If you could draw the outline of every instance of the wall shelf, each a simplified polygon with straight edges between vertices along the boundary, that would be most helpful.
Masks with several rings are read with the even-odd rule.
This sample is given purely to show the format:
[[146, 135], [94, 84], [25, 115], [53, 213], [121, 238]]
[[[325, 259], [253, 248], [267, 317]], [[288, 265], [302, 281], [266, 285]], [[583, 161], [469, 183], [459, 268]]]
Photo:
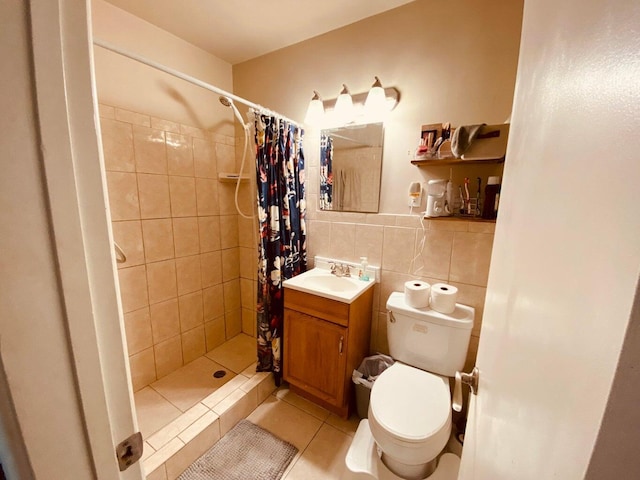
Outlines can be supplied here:
[[472, 159], [456, 158], [454, 157], [441, 159], [437, 158], [429, 159], [411, 159], [411, 164], [422, 167], [433, 166], [447, 166], [458, 165], [462, 166], [466, 165], [483, 164], [497, 164], [504, 163], [505, 159], [504, 156], [500, 158], [476, 158]]

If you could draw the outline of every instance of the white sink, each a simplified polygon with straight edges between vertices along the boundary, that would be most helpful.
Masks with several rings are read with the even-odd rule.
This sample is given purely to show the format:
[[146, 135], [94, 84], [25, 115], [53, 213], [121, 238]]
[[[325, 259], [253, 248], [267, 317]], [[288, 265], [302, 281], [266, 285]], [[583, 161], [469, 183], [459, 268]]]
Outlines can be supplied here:
[[284, 287], [312, 294], [346, 303], [351, 303], [369, 288], [374, 285], [374, 280], [363, 281], [356, 277], [339, 277], [322, 268], [315, 268], [283, 282]]

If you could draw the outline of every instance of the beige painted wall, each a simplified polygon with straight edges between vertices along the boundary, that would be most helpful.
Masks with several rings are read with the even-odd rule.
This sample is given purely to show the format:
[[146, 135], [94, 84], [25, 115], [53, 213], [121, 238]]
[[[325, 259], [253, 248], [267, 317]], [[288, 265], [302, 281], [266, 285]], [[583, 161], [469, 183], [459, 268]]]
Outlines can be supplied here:
[[[218, 95], [135, 61], [96, 46], [95, 51], [95, 71], [98, 95], [101, 102], [172, 121], [205, 129], [212, 129], [227, 135], [233, 134], [233, 119], [231, 110], [219, 104]], [[145, 21], [101, 0], [92, 0], [92, 20], [94, 37], [100, 39], [228, 91], [232, 91], [232, 73], [230, 64]]]
[[[503, 123], [510, 115], [514, 88], [522, 15], [522, 1], [505, 0], [489, 1], [465, 0], [446, 2], [434, 0], [419, 0], [410, 4], [233, 67], [234, 93], [278, 111], [288, 117], [302, 121], [313, 90], [317, 90], [326, 99], [336, 98], [343, 82], [347, 84], [353, 94], [367, 92], [377, 74], [385, 86], [395, 86], [400, 92], [402, 99], [385, 124], [385, 140], [380, 211], [387, 213], [407, 213], [406, 194], [410, 182], [449, 177], [449, 167], [421, 169], [410, 164], [409, 159], [417, 144], [421, 124], [449, 121], [455, 125], [478, 123]], [[483, 167], [469, 170], [455, 169], [454, 180], [457, 184], [464, 176], [485, 178], [495, 170]], [[307, 129], [306, 155], [312, 165], [319, 154], [311, 138], [318, 133]]]

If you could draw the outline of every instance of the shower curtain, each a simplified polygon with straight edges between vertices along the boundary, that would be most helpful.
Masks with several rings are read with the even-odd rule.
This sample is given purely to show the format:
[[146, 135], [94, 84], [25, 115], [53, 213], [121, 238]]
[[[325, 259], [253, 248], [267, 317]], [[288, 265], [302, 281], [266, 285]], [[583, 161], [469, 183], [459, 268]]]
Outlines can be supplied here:
[[258, 360], [257, 371], [274, 371], [276, 386], [280, 384], [282, 372], [282, 345], [284, 307], [282, 281], [306, 271], [305, 191], [304, 158], [302, 146], [303, 130], [278, 118], [262, 114], [256, 114], [255, 124], [257, 197], [258, 204], [259, 250], [257, 307], [257, 330]]

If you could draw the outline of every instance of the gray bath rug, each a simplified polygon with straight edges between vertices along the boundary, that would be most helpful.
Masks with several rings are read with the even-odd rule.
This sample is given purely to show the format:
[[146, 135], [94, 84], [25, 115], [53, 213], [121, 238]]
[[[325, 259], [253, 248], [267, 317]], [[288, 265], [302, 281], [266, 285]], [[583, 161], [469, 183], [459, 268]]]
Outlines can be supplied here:
[[281, 478], [285, 470], [298, 451], [296, 447], [282, 440], [258, 426], [246, 420], [242, 420], [208, 451], [185, 470], [177, 480], [277, 480]]

